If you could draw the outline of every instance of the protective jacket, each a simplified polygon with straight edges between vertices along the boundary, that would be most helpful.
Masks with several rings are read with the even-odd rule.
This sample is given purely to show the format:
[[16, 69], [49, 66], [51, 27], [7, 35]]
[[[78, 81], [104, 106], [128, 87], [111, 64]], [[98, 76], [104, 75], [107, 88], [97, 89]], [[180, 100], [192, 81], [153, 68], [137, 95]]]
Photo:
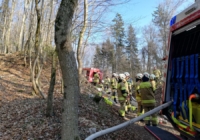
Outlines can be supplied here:
[[143, 106], [155, 106], [156, 100], [155, 102], [155, 97], [152, 86], [150, 82], [141, 82], [139, 86], [140, 86], [141, 100]]
[[106, 85], [109, 85], [110, 83], [110, 78], [106, 78], [104, 81], [105, 86]]
[[128, 87], [130, 94], [132, 91], [133, 82], [131, 78], [129, 78], [128, 80], [127, 78]]
[[137, 102], [140, 102], [141, 100], [140, 87], [140, 82], [137, 82], [135, 85], [136, 94], [136, 98]]
[[156, 78], [160, 78], [161, 77], [161, 73], [159, 69], [155, 69], [153, 72], [153, 74], [154, 74]]
[[151, 81], [150, 82], [152, 86], [153, 92], [155, 92], [156, 88], [156, 82], [153, 80]]
[[113, 89], [117, 89], [117, 83], [118, 85], [116, 78], [114, 77], [112, 77], [111, 82], [111, 88]]
[[94, 76], [93, 82], [95, 83], [99, 83], [99, 80], [100, 78], [98, 73], [95, 73]]
[[127, 84], [126, 80], [122, 80], [124, 81], [119, 82], [117, 86], [118, 99], [121, 106], [119, 110], [120, 117], [121, 116], [125, 117], [123, 116], [125, 116], [125, 112], [126, 112], [128, 108], [126, 104], [126, 99], [128, 95], [128, 82]]

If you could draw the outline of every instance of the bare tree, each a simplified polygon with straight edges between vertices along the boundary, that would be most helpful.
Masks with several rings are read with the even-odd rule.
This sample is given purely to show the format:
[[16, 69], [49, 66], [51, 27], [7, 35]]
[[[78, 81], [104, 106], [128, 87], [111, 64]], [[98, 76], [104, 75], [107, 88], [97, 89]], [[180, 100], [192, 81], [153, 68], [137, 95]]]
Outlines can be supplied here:
[[11, 49], [10, 43], [10, 39], [11, 27], [13, 15], [16, 3], [16, 1], [14, 0], [12, 0], [12, 6], [10, 14], [8, 18], [8, 22], [6, 28], [7, 32], [6, 30], [5, 44], [5, 49], [4, 53], [6, 53], [10, 52], [10, 47]]
[[[142, 53], [143, 59], [146, 59], [147, 57], [147, 66], [146, 70], [151, 73], [152, 72], [151, 69], [152, 66], [154, 61], [153, 58], [153, 54], [157, 54], [153, 52], [155, 52], [158, 45], [156, 44], [158, 40], [157, 41], [157, 36], [155, 28], [151, 23], [150, 25], [149, 25], [145, 27], [144, 26], [143, 33], [143, 37], [145, 44], [145, 48], [142, 49]], [[145, 55], [147, 56], [144, 56]]]
[[5, 43], [5, 39], [7, 28], [6, 29], [7, 25], [7, 24], [9, 21], [9, 16], [8, 18], [9, 12], [9, 1], [11, 0], [4, 0], [6, 1], [2, 1], [2, 7], [1, 22], [2, 20], [1, 33], [2, 31], [1, 38], [2, 46], [1, 51], [5, 53], [6, 53]]
[[87, 14], [88, 10], [88, 4], [87, 0], [84, 0], [84, 21], [82, 29], [80, 32], [79, 38], [78, 42], [77, 53], [78, 66], [79, 78], [82, 74], [82, 60], [81, 56], [82, 42], [86, 28], [87, 24], [87, 18], [88, 14], [87, 16], [88, 12]]
[[33, 89], [33, 93], [38, 94], [36, 95], [40, 95], [44, 98], [46, 98], [46, 95], [41, 91], [40, 82], [39, 80], [42, 69], [42, 66], [40, 66], [40, 38], [41, 34], [40, 31], [40, 27], [41, 15], [40, 10], [38, 6], [39, 2], [38, 0], [35, 0], [35, 8], [37, 15], [37, 26], [35, 36], [35, 45], [34, 43], [35, 49], [35, 58], [33, 66], [31, 70], [31, 77]]
[[167, 56], [166, 55], [166, 50], [168, 43], [167, 45], [168, 40], [169, 28], [169, 22], [172, 17], [176, 11], [178, 7], [186, 1], [187, 0], [163, 0], [158, 6], [154, 12], [153, 15], [153, 20], [154, 24], [158, 27], [159, 31], [159, 33], [160, 39], [162, 43], [163, 57]]
[[81, 138], [79, 138], [78, 127], [78, 96], [80, 92], [79, 85], [78, 71], [75, 58], [74, 53], [71, 42], [71, 36], [70, 31], [72, 27], [72, 20], [74, 13], [75, 10], [77, 6], [78, 0], [62, 0], [58, 11], [55, 23], [55, 37], [56, 49], [58, 53], [58, 56], [63, 77], [64, 85], [64, 103], [63, 108], [64, 110], [62, 116], [62, 140], [77, 140]]
[[29, 17], [28, 21], [29, 21], [27, 33], [27, 38], [26, 42], [24, 46], [24, 64], [25, 68], [27, 65], [27, 61], [26, 57], [27, 59], [27, 54], [29, 54], [30, 60], [30, 68], [32, 67], [31, 64], [31, 52], [32, 46], [31, 48], [32, 44], [31, 46], [31, 40], [33, 36], [34, 22], [33, 24], [34, 20], [34, 0], [31, 0], [31, 8], [29, 13]]
[[51, 78], [48, 94], [47, 105], [46, 112], [46, 116], [48, 117], [53, 115], [53, 97], [54, 87], [56, 79], [56, 74], [57, 58], [57, 54], [55, 50], [52, 55], [52, 65], [51, 74]]
[[24, 0], [24, 11], [22, 20], [22, 24], [20, 25], [22, 25], [20, 31], [19, 39], [16, 49], [16, 51], [24, 49], [23, 48], [22, 44], [23, 46], [23, 40], [24, 42], [23, 38], [25, 25], [26, 18], [28, 14], [28, 9], [30, 2], [30, 0]]
[[51, 39], [51, 23], [52, 25], [51, 20], [53, 13], [53, 0], [51, 0], [50, 5], [50, 12], [48, 22], [47, 33], [46, 40], [46, 44], [50, 45], [51, 44], [50, 39], [51, 41], [50, 37]]

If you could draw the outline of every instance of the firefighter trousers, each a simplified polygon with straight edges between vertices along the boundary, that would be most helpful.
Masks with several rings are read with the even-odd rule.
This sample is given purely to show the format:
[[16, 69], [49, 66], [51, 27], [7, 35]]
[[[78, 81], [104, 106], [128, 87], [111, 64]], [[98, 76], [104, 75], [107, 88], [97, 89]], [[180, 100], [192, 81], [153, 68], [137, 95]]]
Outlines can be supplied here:
[[139, 116], [143, 114], [144, 112], [144, 111], [141, 101], [136, 102], [138, 103], [137, 114]]
[[[144, 121], [146, 125], [150, 125], [150, 122], [152, 122], [152, 125], [157, 125], [158, 124], [157, 113], [155, 113], [150, 116], [144, 118]], [[156, 107], [154, 106], [143, 106], [144, 110], [145, 113], [149, 111], [154, 109]]]
[[112, 89], [112, 99], [113, 99], [116, 104], [118, 101], [117, 89], [113, 88]]

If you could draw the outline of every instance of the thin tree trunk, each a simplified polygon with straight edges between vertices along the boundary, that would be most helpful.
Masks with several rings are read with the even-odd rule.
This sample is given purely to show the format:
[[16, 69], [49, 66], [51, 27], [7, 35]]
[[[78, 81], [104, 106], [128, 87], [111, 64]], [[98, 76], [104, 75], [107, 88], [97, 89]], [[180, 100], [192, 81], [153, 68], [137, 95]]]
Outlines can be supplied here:
[[[41, 7], [40, 12], [41, 18], [40, 16], [41, 20], [40, 18], [42, 24], [40, 26], [41, 30], [40, 28], [41, 32], [40, 33], [41, 36], [40, 41], [41, 39], [40, 44], [40, 46], [43, 46], [45, 38], [46, 32], [45, 34], [45, 29], [46, 28], [45, 25], [46, 27], [45, 23], [46, 25], [45, 20], [46, 15], [45, 17], [44, 12], [46, 9], [46, 5], [44, 5], [44, 0], [40, 0], [41, 2]], [[40, 51], [41, 55], [43, 52], [43, 48], [41, 48]]]
[[[81, 54], [82, 42], [86, 28], [87, 24], [87, 16], [88, 12], [87, 14], [88, 8], [88, 4], [87, 0], [84, 0], [84, 21], [82, 29], [79, 35], [78, 45], [77, 52], [78, 67], [79, 78], [80, 76], [81, 78], [82, 72], [82, 59]], [[80, 82], [80, 79], [79, 80]]]
[[50, 26], [51, 28], [50, 23], [51, 25], [51, 19], [53, 12], [53, 0], [50, 2], [50, 12], [48, 24], [47, 32], [46, 41], [45, 40], [46, 44], [51, 44], [51, 43], [47, 41], [51, 40], [49, 39], [51, 36], [50, 32], [51, 30]]
[[78, 140], [80, 139], [78, 131], [78, 98], [80, 91], [79, 87], [79, 83], [78, 72], [75, 58], [74, 53], [71, 42], [71, 35], [70, 33], [72, 25], [72, 19], [76, 8], [78, 3], [78, 0], [62, 0], [58, 11], [55, 23], [55, 42], [61, 69], [64, 82], [64, 101], [62, 119], [62, 129], [61, 136], [62, 140]]
[[34, 0], [32, 0], [31, 4], [31, 8], [29, 16], [31, 18], [29, 18], [28, 33], [28, 37], [26, 42], [24, 46], [24, 62], [25, 68], [27, 63], [26, 60], [27, 53], [30, 54], [31, 47], [30, 43], [31, 45], [30, 41], [31, 43], [32, 31], [33, 26], [31, 25], [33, 22], [34, 17], [33, 19], [34, 16], [33, 11]]
[[24, 3], [24, 12], [22, 20], [22, 24], [19, 37], [18, 45], [16, 46], [19, 46], [15, 49], [18, 49], [15, 51], [21, 51], [23, 48], [23, 36], [25, 24], [26, 17], [28, 13], [28, 11], [27, 11], [29, 6], [30, 0], [25, 0]]
[[8, 18], [9, 10], [9, 6], [8, 8], [9, 2], [11, 0], [6, 0], [2, 1], [2, 13], [1, 20], [3, 20], [2, 33], [1, 39], [2, 41], [2, 51], [1, 49], [2, 53], [6, 53], [5, 42], [6, 37], [5, 37], [7, 29]]
[[5, 39], [6, 29], [7, 17], [5, 17], [4, 22], [3, 30], [2, 35], [2, 42], [3, 40], [2, 46], [4, 46], [4, 53], [6, 53], [5, 43]]
[[54, 89], [56, 78], [56, 71], [57, 59], [57, 55], [56, 50], [53, 54], [52, 59], [52, 64], [51, 75], [50, 88], [49, 86], [48, 96], [47, 103], [46, 116], [49, 117], [53, 115], [53, 95]]
[[35, 36], [35, 53], [36, 59], [35, 57], [34, 64], [32, 70], [32, 79], [33, 93], [34, 91], [37, 95], [41, 95], [45, 100], [46, 96], [41, 90], [40, 83], [40, 81], [39, 80], [42, 69], [42, 65], [40, 68], [40, 60], [39, 62], [40, 54], [40, 41], [39, 43], [40, 37], [40, 22], [41, 16], [38, 6], [38, 0], [35, 0], [35, 7], [37, 15], [37, 24]]
[[5, 52], [8, 53], [9, 53], [11, 49], [10, 42], [10, 34], [11, 30], [10, 32], [12, 23], [13, 14], [15, 7], [16, 2], [15, 4], [16, 1], [14, 0], [12, 0], [12, 7], [11, 12], [9, 17], [9, 21], [7, 31], [6, 37], [5, 48]]

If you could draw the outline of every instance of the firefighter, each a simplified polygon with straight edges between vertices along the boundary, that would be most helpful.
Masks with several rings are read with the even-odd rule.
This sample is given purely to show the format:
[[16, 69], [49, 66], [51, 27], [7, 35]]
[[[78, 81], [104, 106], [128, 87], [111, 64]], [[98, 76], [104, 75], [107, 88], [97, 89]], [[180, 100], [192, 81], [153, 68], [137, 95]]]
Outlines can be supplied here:
[[107, 75], [106, 78], [104, 80], [104, 88], [106, 92], [108, 91], [110, 83], [110, 79]]
[[[147, 112], [153, 109], [154, 109], [156, 103], [155, 96], [153, 90], [153, 88], [150, 82], [149, 81], [149, 77], [150, 77], [148, 73], [146, 72], [143, 74], [142, 81], [139, 86], [140, 86], [141, 99], [142, 105], [144, 109], [144, 112]], [[144, 118], [145, 124], [149, 126], [150, 126], [150, 121], [151, 121], [153, 126], [157, 126], [158, 122], [157, 117], [157, 113], [155, 113], [150, 116]]]
[[158, 94], [157, 90], [156, 92], [157, 86], [156, 88], [157, 85], [155, 81], [155, 76], [156, 75], [152, 74], [150, 76], [150, 82], [152, 86], [155, 97], [156, 103], [156, 107], [160, 104], [161, 100], [161, 94]]
[[161, 78], [161, 74], [160, 70], [155, 67], [153, 69], [153, 73], [155, 76], [155, 80], [157, 83], [160, 79]]
[[125, 114], [128, 109], [126, 104], [126, 100], [128, 95], [128, 88], [127, 83], [125, 78], [127, 77], [123, 74], [119, 74], [119, 79], [117, 88], [118, 98], [120, 105], [119, 114], [121, 117], [125, 117]]
[[139, 86], [142, 81], [143, 74], [142, 73], [138, 73], [136, 76], [136, 82], [135, 86], [136, 96], [136, 100], [138, 104], [137, 112], [137, 116], [139, 116], [143, 114], [143, 109], [141, 101], [141, 97], [140, 88]]
[[124, 75], [127, 77], [125, 78], [127, 82], [126, 85], [128, 89], [128, 94], [129, 92], [128, 97], [126, 102], [128, 109], [128, 111], [130, 111], [132, 107], [130, 101], [130, 97], [132, 94], [132, 90], [133, 82], [131, 78], [130, 79], [130, 74], [128, 72], [124, 72]]
[[156, 88], [155, 75], [153, 74], [151, 74], [149, 80], [150, 78], [150, 82], [152, 86], [154, 93], [156, 89]]
[[104, 85], [104, 80], [100, 81], [102, 82], [98, 82], [100, 83], [96, 86], [98, 87], [103, 91], [104, 90], [104, 86], [103, 83]]
[[100, 78], [99, 73], [96, 72], [94, 75], [93, 82], [94, 86], [97, 86], [99, 84]]
[[115, 73], [112, 74], [111, 82], [111, 86], [112, 98], [116, 104], [117, 102], [118, 104], [117, 97], [117, 86], [118, 82], [116, 81], [118, 81], [117, 76], [119, 76]]
[[126, 80], [128, 84], [129, 93], [132, 93], [132, 89], [133, 83], [132, 79], [130, 78], [130, 74], [127, 72], [124, 73], [126, 77]]

